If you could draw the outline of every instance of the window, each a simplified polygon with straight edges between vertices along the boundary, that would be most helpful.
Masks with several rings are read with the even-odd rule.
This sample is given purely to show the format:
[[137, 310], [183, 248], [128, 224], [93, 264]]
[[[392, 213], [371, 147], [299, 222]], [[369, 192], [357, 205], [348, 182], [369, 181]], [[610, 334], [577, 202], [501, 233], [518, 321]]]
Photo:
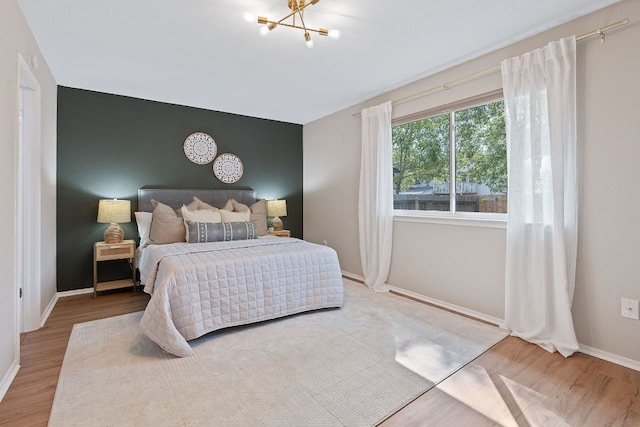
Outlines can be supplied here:
[[507, 213], [507, 170], [504, 101], [493, 96], [464, 102], [453, 109], [428, 112], [417, 118], [413, 117], [402, 123], [394, 125], [392, 131], [393, 159], [394, 209], [399, 210], [499, 213]]

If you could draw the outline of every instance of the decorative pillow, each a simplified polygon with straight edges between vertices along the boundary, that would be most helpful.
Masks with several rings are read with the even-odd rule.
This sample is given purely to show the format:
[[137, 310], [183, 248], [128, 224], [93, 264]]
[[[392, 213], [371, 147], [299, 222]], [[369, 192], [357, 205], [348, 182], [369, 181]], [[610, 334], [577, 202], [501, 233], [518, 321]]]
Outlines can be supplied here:
[[193, 243], [212, 242], [236, 240], [244, 240], [257, 238], [255, 222], [223, 222], [219, 223], [197, 222], [186, 220], [187, 236], [187, 243]]
[[215, 207], [204, 202], [198, 198], [194, 196], [192, 202], [187, 205], [187, 208], [192, 211], [199, 210], [208, 210], [212, 211], [217, 212], [219, 209]]
[[264, 198], [257, 201], [252, 205], [250, 207], [238, 202], [234, 199], [229, 199], [223, 208], [224, 210], [236, 212], [244, 212], [248, 210], [250, 211], [250, 221], [256, 221], [258, 236], [262, 236], [267, 234], [267, 216], [266, 201]]
[[257, 202], [250, 206], [250, 219], [256, 222], [258, 236], [262, 236], [267, 235], [267, 215], [266, 200], [262, 199], [257, 201]]
[[251, 209], [246, 205], [238, 202], [234, 199], [230, 199], [225, 206], [227, 206], [230, 202], [233, 208], [232, 211], [239, 212], [243, 212]]
[[[234, 199], [229, 199], [226, 203], [221, 209], [222, 210], [230, 211], [233, 212], [234, 210], [234, 202], [237, 203]], [[248, 210], [248, 207], [245, 206], [246, 209], [242, 210]]]
[[221, 209], [219, 212], [221, 216], [221, 222], [246, 222], [250, 221], [250, 211], [248, 210], [244, 212], [232, 212], [227, 210]]
[[[191, 210], [187, 208], [184, 204], [181, 209], [182, 216], [185, 223], [185, 241], [188, 241], [188, 231], [186, 228], [186, 221], [209, 223], [217, 223], [221, 222], [221, 216], [218, 210], [214, 211], [206, 209], [198, 210]], [[195, 200], [190, 205], [197, 203]]]
[[140, 239], [140, 247], [145, 247], [149, 242], [149, 237], [153, 214], [150, 212], [136, 212], [134, 213]]
[[181, 209], [182, 216], [184, 220], [188, 220], [194, 222], [205, 222], [216, 223], [221, 222], [221, 215], [219, 211], [214, 211], [206, 209], [194, 210], [189, 209], [184, 204]]
[[171, 207], [159, 202], [152, 200], [154, 208], [150, 230], [149, 239], [149, 243], [154, 244], [164, 244], [181, 242], [185, 242], [185, 227], [183, 219], [179, 217]]

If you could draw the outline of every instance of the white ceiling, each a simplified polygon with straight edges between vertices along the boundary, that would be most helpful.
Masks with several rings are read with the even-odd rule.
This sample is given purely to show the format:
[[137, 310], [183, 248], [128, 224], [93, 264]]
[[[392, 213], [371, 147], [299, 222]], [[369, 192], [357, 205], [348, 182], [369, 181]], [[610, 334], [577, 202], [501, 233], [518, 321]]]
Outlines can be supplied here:
[[287, 0], [18, 0], [56, 81], [60, 85], [141, 98], [294, 123], [304, 124], [402, 85], [466, 61], [619, 1], [615, 0], [324, 0], [305, 9], [305, 22], [308, 26], [340, 29], [342, 36], [340, 41], [314, 35], [315, 47], [307, 48], [301, 31], [280, 27], [264, 38], [259, 35], [259, 25], [243, 20], [244, 12], [280, 19], [288, 13]]

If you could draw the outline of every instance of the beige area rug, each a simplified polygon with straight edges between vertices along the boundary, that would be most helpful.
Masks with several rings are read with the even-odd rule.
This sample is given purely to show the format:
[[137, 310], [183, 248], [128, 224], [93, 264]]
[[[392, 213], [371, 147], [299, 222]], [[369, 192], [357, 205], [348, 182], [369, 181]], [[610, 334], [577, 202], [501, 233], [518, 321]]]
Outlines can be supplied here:
[[194, 356], [181, 359], [166, 353], [139, 331], [141, 312], [74, 325], [64, 360], [49, 422], [50, 426], [366, 426], [377, 424], [469, 362], [507, 335], [506, 331], [394, 295], [373, 293], [362, 285], [345, 280], [345, 303], [343, 308], [318, 311], [212, 333], [190, 342], [194, 350]]

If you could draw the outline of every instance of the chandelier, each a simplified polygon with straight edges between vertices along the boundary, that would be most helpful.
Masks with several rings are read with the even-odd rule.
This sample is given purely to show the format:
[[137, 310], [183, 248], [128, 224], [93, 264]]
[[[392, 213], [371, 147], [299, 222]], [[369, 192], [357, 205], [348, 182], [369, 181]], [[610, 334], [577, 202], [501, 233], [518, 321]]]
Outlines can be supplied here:
[[307, 4], [306, 0], [287, 0], [290, 13], [278, 21], [271, 20], [265, 17], [261, 16], [256, 17], [245, 13], [245, 19], [251, 22], [256, 22], [261, 25], [260, 32], [261, 36], [266, 36], [271, 31], [279, 26], [283, 26], [304, 31], [304, 37], [306, 44], [309, 48], [313, 47], [313, 41], [310, 32], [315, 32], [322, 36], [328, 36], [336, 39], [340, 37], [340, 31], [336, 30], [330, 30], [323, 28], [314, 29], [306, 26], [304, 19], [304, 11], [307, 6], [316, 4], [321, 0], [310, 0]]

